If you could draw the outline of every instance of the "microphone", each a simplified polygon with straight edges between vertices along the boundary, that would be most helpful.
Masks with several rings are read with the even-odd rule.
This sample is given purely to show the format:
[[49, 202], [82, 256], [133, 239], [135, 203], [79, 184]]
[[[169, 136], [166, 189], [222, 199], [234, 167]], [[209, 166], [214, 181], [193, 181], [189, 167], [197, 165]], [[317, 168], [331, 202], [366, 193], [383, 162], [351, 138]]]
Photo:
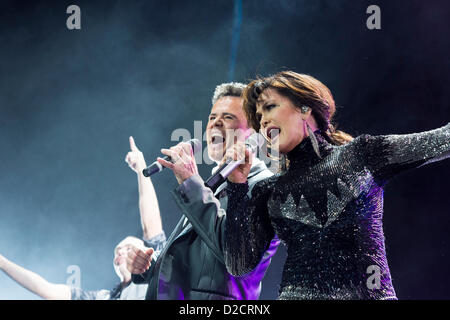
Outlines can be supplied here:
[[[151, 165], [144, 169], [143, 170], [142, 172], [145, 177], [149, 177], [154, 174], [163, 170], [164, 168], [158, 161], [154, 161]], [[197, 139], [192, 139], [188, 141], [191, 144], [193, 151], [194, 154], [201, 150], [201, 142]], [[171, 157], [165, 155], [161, 158], [167, 161], [171, 161]]]
[[[228, 159], [224, 164], [220, 166], [218, 170], [205, 182], [205, 186], [209, 187], [213, 192], [223, 183], [231, 172], [238, 166], [244, 162], [244, 159], [236, 161]], [[246, 139], [245, 143], [246, 149], [253, 153], [264, 143], [264, 139], [262, 135], [258, 133], [255, 133]]]

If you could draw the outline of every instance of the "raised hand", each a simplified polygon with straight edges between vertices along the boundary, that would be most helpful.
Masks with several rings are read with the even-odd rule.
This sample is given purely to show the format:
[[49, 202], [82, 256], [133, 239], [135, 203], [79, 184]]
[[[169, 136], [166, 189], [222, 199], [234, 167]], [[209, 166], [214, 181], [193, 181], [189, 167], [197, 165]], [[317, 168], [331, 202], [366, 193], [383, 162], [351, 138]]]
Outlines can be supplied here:
[[138, 174], [139, 174], [147, 167], [146, 164], [144, 157], [141, 151], [138, 149], [132, 136], [129, 137], [130, 149], [131, 151], [127, 153], [125, 160], [128, 164], [130, 168]]

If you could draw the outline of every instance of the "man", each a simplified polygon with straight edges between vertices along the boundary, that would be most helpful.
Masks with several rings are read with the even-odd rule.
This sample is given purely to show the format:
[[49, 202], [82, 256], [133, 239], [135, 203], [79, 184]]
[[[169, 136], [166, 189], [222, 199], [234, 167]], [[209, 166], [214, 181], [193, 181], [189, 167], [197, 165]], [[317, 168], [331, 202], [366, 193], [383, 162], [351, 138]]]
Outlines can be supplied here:
[[142, 169], [146, 167], [146, 164], [142, 154], [136, 146], [133, 138], [130, 137], [130, 147], [131, 151], [127, 155], [125, 161], [129, 164], [130, 168], [137, 173], [139, 194], [139, 207], [142, 230], [143, 230], [143, 240], [131, 236], [127, 237], [118, 244], [114, 250], [114, 257], [113, 262], [114, 270], [121, 281], [111, 290], [104, 289], [88, 291], [78, 288], [71, 287], [65, 284], [56, 284], [48, 281], [39, 275], [16, 264], [1, 255], [0, 256], [0, 269], [8, 276], [26, 289], [30, 291], [44, 299], [55, 300], [143, 300], [147, 291], [147, 285], [136, 285], [131, 282], [131, 273], [127, 270], [126, 261], [127, 254], [131, 247], [145, 248], [145, 246], [152, 247], [145, 252], [151, 256], [154, 250], [159, 251], [164, 246], [166, 238], [162, 228], [157, 198], [152, 183], [150, 179], [145, 179], [142, 175]]
[[[220, 225], [215, 223], [218, 215], [224, 216], [228, 197], [224, 193], [226, 182], [219, 186], [214, 195], [220, 202], [220, 207], [207, 205], [201, 197], [206, 194], [203, 180], [198, 174], [197, 168], [190, 144], [182, 144], [168, 150], [162, 149], [163, 153], [171, 156], [175, 163], [168, 162], [158, 158], [161, 164], [173, 170], [180, 185], [173, 193], [175, 199], [183, 214], [162, 251], [152, 257], [142, 249], [134, 248], [128, 252], [128, 269], [133, 274], [132, 278], [135, 283], [149, 283], [146, 299], [213, 299], [217, 300], [228, 299], [258, 299], [261, 288], [261, 281], [279, 242], [278, 238], [274, 238], [259, 265], [251, 273], [239, 278], [233, 277], [226, 270], [221, 244], [221, 238], [224, 231]], [[209, 157], [219, 164], [228, 148], [232, 147], [236, 139], [245, 139], [252, 131], [249, 127], [243, 108], [243, 102], [241, 95], [245, 85], [237, 83], [228, 83], [217, 86], [212, 101], [213, 105], [207, 127], [207, 143]], [[250, 174], [250, 186], [272, 175], [263, 162], [255, 158]], [[194, 218], [195, 215], [202, 215], [209, 220], [204, 225]], [[183, 167], [186, 171], [177, 171], [180, 155], [183, 159]], [[207, 189], [211, 195], [211, 190]]]
[[[44, 299], [51, 300], [114, 300], [118, 299], [123, 300], [143, 300], [147, 289], [147, 285], [136, 285], [131, 282], [131, 275], [126, 266], [126, 262], [125, 258], [131, 245], [134, 247], [144, 247], [144, 242], [140, 239], [133, 237], [127, 237], [119, 243], [114, 252], [114, 258], [113, 263], [116, 273], [121, 282], [111, 290], [104, 289], [88, 291], [78, 288], [72, 287], [66, 284], [60, 284], [49, 282], [41, 276], [14, 263], [0, 254], [0, 269], [13, 280], [28, 290]], [[152, 242], [145, 245], [156, 248], [162, 247], [162, 243]], [[150, 249], [147, 253], [151, 254], [154, 249]]]

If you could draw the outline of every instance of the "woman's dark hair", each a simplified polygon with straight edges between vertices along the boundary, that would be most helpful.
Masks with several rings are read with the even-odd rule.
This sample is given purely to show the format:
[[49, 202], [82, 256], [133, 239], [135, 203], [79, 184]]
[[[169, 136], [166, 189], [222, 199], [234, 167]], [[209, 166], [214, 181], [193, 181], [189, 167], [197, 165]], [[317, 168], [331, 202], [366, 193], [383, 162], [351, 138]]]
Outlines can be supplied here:
[[256, 117], [256, 105], [261, 94], [266, 89], [271, 88], [275, 90], [280, 94], [286, 97], [298, 108], [305, 106], [309, 106], [319, 128], [330, 142], [336, 145], [342, 145], [352, 140], [353, 137], [342, 131], [336, 131], [331, 121], [335, 113], [336, 109], [335, 103], [332, 95], [330, 91], [323, 83], [311, 76], [290, 71], [283, 71], [274, 75], [263, 78], [259, 78], [249, 83], [243, 92], [244, 104], [244, 109], [250, 125], [258, 132], [261, 125]]

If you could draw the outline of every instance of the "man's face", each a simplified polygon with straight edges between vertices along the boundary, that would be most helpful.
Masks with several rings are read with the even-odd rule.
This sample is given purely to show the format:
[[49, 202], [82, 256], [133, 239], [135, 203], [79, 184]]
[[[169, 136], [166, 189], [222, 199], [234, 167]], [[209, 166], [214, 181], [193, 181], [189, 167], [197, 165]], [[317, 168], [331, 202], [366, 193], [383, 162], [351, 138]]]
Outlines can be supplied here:
[[131, 246], [133, 245], [137, 247], [141, 247], [144, 245], [142, 240], [134, 237], [129, 236], [120, 242], [116, 247], [114, 251], [114, 256], [113, 265], [117, 275], [121, 280], [121, 282], [127, 282], [131, 280], [131, 273], [128, 271], [127, 266], [126, 258], [129, 250], [131, 250]]
[[227, 149], [233, 145], [238, 140], [244, 141], [250, 134], [252, 130], [248, 128], [247, 120], [243, 108], [243, 99], [239, 97], [230, 96], [226, 96], [217, 100], [217, 102], [212, 107], [207, 126], [206, 131], [207, 136], [208, 154], [211, 159], [217, 162], [221, 161]]

